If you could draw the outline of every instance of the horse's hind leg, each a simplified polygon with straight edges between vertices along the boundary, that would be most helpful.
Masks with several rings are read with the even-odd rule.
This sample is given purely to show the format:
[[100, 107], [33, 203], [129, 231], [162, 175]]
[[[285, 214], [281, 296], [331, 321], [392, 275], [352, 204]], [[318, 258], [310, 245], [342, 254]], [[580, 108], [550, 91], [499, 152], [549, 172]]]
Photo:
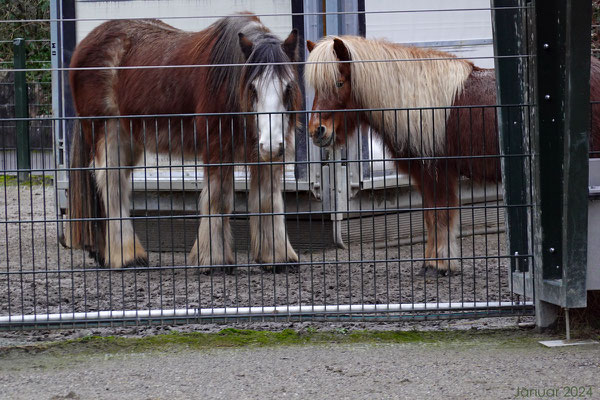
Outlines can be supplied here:
[[[228, 265], [234, 263], [232, 248], [232, 235], [230, 223], [230, 217], [218, 214], [231, 214], [233, 207], [233, 166], [216, 166], [205, 168], [204, 188], [201, 193], [199, 202], [202, 215], [197, 238], [189, 255], [189, 264], [194, 265], [204, 266], [217, 265]], [[225, 268], [226, 272], [230, 272], [230, 268]]]
[[[260, 213], [260, 216], [250, 216], [251, 241], [254, 257], [257, 262], [267, 264], [263, 268], [272, 269], [268, 264], [279, 263], [298, 262], [298, 256], [291, 245], [286, 231], [282, 191], [283, 187], [282, 177], [283, 173], [283, 166], [279, 165], [262, 164], [258, 166], [253, 166], [251, 170], [251, 183], [249, 205], [251, 213]], [[281, 268], [275, 267], [276, 270]]]
[[130, 134], [121, 130], [117, 120], [105, 121], [105, 128], [106, 134], [104, 139], [99, 141], [96, 147], [95, 164], [95, 177], [107, 214], [108, 220], [104, 253], [104, 259], [111, 268], [117, 268], [135, 266], [148, 266], [148, 258], [147, 254], [134, 232], [132, 223], [129, 217], [131, 189], [130, 177], [131, 167], [139, 154], [139, 149], [133, 149], [129, 139]]
[[458, 202], [457, 189], [458, 176], [449, 168], [438, 167], [446, 161], [438, 161], [436, 166], [425, 172], [422, 187], [423, 200], [425, 219], [427, 230], [427, 242], [425, 252], [425, 268], [431, 268], [435, 271], [443, 274], [456, 271], [458, 266], [457, 255]]

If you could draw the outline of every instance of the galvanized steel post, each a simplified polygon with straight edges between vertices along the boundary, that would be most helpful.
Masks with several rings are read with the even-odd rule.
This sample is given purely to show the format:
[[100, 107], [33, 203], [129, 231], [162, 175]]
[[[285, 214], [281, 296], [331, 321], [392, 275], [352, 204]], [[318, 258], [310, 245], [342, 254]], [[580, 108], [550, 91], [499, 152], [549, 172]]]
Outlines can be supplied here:
[[23, 181], [29, 179], [30, 167], [29, 121], [28, 98], [26, 75], [26, 44], [23, 38], [18, 38], [13, 41], [14, 57], [14, 79], [15, 107], [16, 127], [17, 160], [18, 176], [19, 181]]

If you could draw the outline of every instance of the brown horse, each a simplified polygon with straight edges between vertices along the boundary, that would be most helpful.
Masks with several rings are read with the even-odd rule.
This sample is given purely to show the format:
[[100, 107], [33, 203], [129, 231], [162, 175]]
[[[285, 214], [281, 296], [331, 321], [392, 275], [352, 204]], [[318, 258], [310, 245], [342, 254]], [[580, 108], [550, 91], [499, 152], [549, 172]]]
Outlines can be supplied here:
[[[330, 110], [311, 114], [309, 132], [315, 144], [322, 147], [347, 144], [347, 134], [354, 132], [359, 125], [369, 125], [383, 141], [385, 148], [391, 153], [399, 170], [409, 174], [411, 182], [422, 192], [424, 215], [428, 235], [425, 253], [425, 272], [429, 268], [442, 273], [457, 269], [458, 188], [459, 176], [466, 176], [476, 182], [499, 182], [501, 178], [496, 109], [495, 70], [478, 68], [468, 61], [440, 51], [403, 46], [380, 40], [369, 40], [354, 36], [325, 37], [317, 43], [306, 41], [310, 53], [305, 72], [307, 81], [316, 91], [312, 110]], [[592, 62], [592, 77], [591, 100], [600, 100], [600, 64], [595, 58]], [[600, 147], [600, 113], [593, 113], [591, 142], [592, 149]], [[368, 62], [391, 59], [409, 60], [405, 62]], [[396, 109], [385, 111], [361, 111], [361, 109]], [[336, 110], [354, 110], [345, 112], [331, 112]]]
[[[204, 187], [200, 195], [199, 209], [205, 217], [201, 219], [198, 236], [188, 259], [188, 264], [204, 266], [230, 265], [234, 262], [231, 244], [232, 238], [229, 217], [233, 208], [233, 182], [234, 162], [248, 162], [251, 175], [249, 199], [251, 242], [256, 261], [265, 263], [297, 261], [298, 257], [289, 242], [284, 225], [282, 189], [283, 159], [293, 155], [293, 139], [297, 124], [295, 115], [288, 112], [300, 109], [301, 97], [296, 68], [290, 63], [297, 60], [298, 38], [296, 29], [283, 41], [270, 32], [255, 15], [240, 14], [219, 20], [201, 32], [185, 32], [157, 20], [131, 20], [109, 21], [94, 29], [77, 47], [72, 57], [70, 82], [77, 114], [80, 118], [80, 130], [74, 133], [70, 162], [69, 211], [65, 241], [72, 247], [86, 249], [101, 262], [115, 268], [148, 264], [147, 254], [134, 232], [130, 217], [131, 167], [138, 164], [145, 150], [193, 159], [204, 160]], [[223, 115], [215, 113], [248, 113]]]

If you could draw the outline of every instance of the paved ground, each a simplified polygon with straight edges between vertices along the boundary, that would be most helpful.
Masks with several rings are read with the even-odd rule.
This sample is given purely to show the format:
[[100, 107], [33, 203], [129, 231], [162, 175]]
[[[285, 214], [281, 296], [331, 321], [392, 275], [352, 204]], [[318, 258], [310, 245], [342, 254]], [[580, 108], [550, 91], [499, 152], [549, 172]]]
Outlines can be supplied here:
[[72, 346], [63, 351], [43, 351], [21, 350], [16, 346], [0, 348], [0, 397], [10, 399], [180, 399], [192, 398], [213, 399], [267, 399], [271, 398], [352, 399], [404, 398], [411, 399], [502, 399], [551, 397], [570, 398], [567, 387], [577, 387], [579, 398], [600, 399], [600, 345], [547, 349], [538, 344], [539, 338], [557, 336], [541, 336], [530, 331], [513, 329], [490, 335], [484, 330], [451, 340], [418, 341], [407, 343], [377, 343], [372, 340], [355, 343], [336, 344], [329, 342], [309, 345], [249, 346], [226, 348], [196, 348], [192, 346], [155, 346], [150, 350], [137, 351], [106, 347], [90, 350], [89, 346]]

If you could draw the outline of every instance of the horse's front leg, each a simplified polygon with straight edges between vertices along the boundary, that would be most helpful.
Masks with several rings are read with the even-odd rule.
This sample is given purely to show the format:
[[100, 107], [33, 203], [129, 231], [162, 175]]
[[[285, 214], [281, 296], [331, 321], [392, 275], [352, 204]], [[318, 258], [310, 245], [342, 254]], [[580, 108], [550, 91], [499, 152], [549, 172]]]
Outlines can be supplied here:
[[290, 242], [286, 231], [282, 191], [283, 187], [283, 165], [272, 165], [267, 163], [252, 167], [249, 206], [251, 213], [259, 213], [260, 215], [250, 215], [250, 228], [252, 248], [256, 262], [266, 264], [264, 268], [268, 270], [281, 270], [283, 266], [271, 265], [279, 263], [298, 262], [298, 256]]
[[454, 272], [458, 269], [457, 233], [458, 229], [458, 199], [457, 195], [458, 183], [458, 175], [450, 168], [445, 168], [445, 161], [441, 160], [436, 162], [429, 170], [425, 171], [422, 184], [423, 204], [425, 210], [424, 214], [427, 231], [427, 242], [425, 252], [425, 268], [443, 274]]
[[[200, 196], [200, 210], [203, 216], [201, 220], [196, 241], [189, 255], [190, 264], [202, 266], [227, 265], [234, 263], [232, 247], [232, 235], [229, 217], [222, 214], [231, 214], [233, 207], [233, 166], [213, 166], [205, 168], [204, 187]], [[225, 269], [227, 273], [231, 271], [230, 267]]]
[[95, 160], [95, 180], [100, 192], [108, 220], [105, 245], [103, 256], [105, 262], [112, 268], [143, 266], [148, 266], [148, 257], [146, 252], [134, 232], [132, 223], [130, 219], [131, 184], [130, 180], [131, 168], [138, 154], [132, 154], [132, 147], [129, 140], [130, 135], [119, 129], [118, 121], [107, 121], [106, 126], [106, 134], [104, 139], [97, 142]]

